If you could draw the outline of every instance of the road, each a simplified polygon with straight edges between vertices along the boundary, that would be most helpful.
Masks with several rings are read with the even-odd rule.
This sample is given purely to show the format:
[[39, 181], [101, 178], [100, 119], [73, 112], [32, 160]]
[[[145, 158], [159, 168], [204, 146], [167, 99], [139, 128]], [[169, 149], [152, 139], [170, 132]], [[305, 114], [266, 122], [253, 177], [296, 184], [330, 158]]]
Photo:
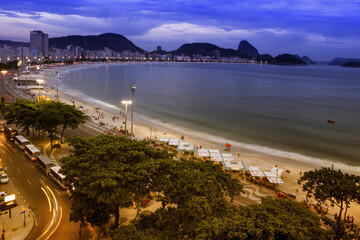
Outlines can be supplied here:
[[[29, 206], [36, 216], [33, 230], [30, 234], [27, 239], [47, 239], [51, 234], [51, 239], [86, 239], [90, 235], [89, 230], [83, 229], [82, 238], [79, 238], [79, 224], [74, 223], [69, 221], [71, 201], [67, 195], [66, 191], [57, 186], [54, 182], [39, 169], [36, 162], [31, 162], [24, 153], [14, 143], [9, 140], [1, 132], [0, 137], [0, 143], [2, 146], [0, 150], [2, 158], [2, 165], [7, 167], [8, 174], [10, 179], [18, 189], [21, 195], [16, 197], [22, 197]], [[70, 129], [66, 131], [66, 135], [92, 136], [98, 135], [93, 130], [85, 126], [81, 126], [75, 131]], [[35, 145], [40, 149], [43, 147], [39, 144]]]

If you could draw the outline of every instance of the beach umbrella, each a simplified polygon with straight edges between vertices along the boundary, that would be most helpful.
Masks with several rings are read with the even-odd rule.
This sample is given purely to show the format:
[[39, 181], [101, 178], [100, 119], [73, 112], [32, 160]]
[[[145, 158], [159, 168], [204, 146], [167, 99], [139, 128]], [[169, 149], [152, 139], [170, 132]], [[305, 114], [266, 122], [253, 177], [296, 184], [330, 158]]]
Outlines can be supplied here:
[[231, 147], [232, 145], [228, 143], [226, 143], [225, 146], [227, 147]]

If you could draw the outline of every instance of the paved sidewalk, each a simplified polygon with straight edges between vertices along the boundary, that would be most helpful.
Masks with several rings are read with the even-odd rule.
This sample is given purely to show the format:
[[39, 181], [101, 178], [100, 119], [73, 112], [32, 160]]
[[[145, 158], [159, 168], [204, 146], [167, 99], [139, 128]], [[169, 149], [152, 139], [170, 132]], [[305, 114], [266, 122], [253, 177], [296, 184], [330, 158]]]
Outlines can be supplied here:
[[[24, 208], [28, 209], [29, 208], [25, 205], [18, 205], [18, 206], [11, 209], [11, 218], [9, 218], [9, 209], [1, 212], [2, 215], [0, 216], [1, 222], [1, 233], [4, 229], [5, 231], [5, 239], [8, 240], [22, 240], [26, 238], [29, 234], [33, 228], [34, 222], [33, 214], [28, 212], [28, 210], [21, 214], [24, 210], [23, 211]], [[24, 221], [24, 213], [25, 215], [25, 224]]]
[[[0, 191], [5, 191], [8, 195], [15, 194], [17, 203], [16, 207], [11, 208], [11, 218], [9, 218], [9, 209], [4, 210], [0, 212], [0, 232], [2, 232], [4, 227], [5, 233], [5, 240], [23, 240], [29, 235], [32, 230], [34, 223], [34, 217], [33, 213], [28, 211], [28, 206], [26, 202], [23, 198], [20, 193], [11, 180], [11, 175], [9, 183], [3, 184], [0, 185]], [[26, 213], [25, 220], [25, 227], [24, 224], [24, 213], [20, 214], [26, 207], [25, 215]]]

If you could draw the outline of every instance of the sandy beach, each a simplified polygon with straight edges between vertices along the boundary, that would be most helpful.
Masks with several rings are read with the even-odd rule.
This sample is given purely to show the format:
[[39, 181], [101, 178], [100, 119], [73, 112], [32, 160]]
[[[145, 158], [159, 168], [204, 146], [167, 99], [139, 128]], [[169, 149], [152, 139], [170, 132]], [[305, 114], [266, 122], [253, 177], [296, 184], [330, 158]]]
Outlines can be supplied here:
[[[305, 193], [302, 192], [299, 185], [296, 183], [301, 173], [315, 168], [326, 167], [331, 167], [331, 164], [323, 165], [299, 161], [292, 158], [275, 156], [253, 151], [248, 148], [242, 148], [233, 144], [230, 151], [237, 161], [243, 162], [245, 165], [260, 166], [262, 171], [268, 171], [275, 166], [288, 171], [283, 171], [282, 178], [285, 183], [278, 186], [277, 189], [286, 193], [296, 194], [298, 202], [305, 198]], [[196, 132], [174, 126], [170, 124], [166, 125], [160, 125], [156, 122], [149, 122], [145, 123], [140, 121], [136, 118], [137, 114], [134, 114], [134, 135], [138, 140], [151, 138], [153, 140], [161, 138], [175, 138], [180, 139], [183, 135], [185, 140], [201, 148], [218, 149], [224, 153], [225, 142], [219, 142], [218, 139], [206, 138]], [[121, 114], [113, 115], [104, 106], [96, 105], [86, 102], [78, 96], [73, 96], [59, 90], [59, 100], [68, 104], [74, 104], [82, 111], [90, 117], [92, 122], [110, 129], [105, 134], [117, 134], [119, 130], [124, 128], [124, 110], [122, 105]], [[98, 63], [94, 64], [87, 64], [67, 65], [51, 67], [44, 69], [38, 70], [36, 74], [33, 71], [28, 77], [34, 76], [45, 80], [44, 89], [41, 94], [51, 97], [52, 99], [56, 99], [56, 72], [60, 73], [67, 70], [82, 67], [98, 66], [100, 64], [122, 64], [120, 63]], [[349, 214], [354, 216], [355, 222], [360, 223], [360, 205], [352, 205], [349, 210]], [[127, 128], [130, 132], [131, 114], [128, 110]], [[336, 208], [330, 208], [330, 213], [334, 213], [338, 211]], [[340, 165], [335, 164], [334, 168], [343, 170]], [[38, 95], [38, 90], [33, 90], [32, 94]], [[359, 175], [358, 171], [353, 173]], [[240, 156], [238, 158], [238, 152], [240, 152]]]

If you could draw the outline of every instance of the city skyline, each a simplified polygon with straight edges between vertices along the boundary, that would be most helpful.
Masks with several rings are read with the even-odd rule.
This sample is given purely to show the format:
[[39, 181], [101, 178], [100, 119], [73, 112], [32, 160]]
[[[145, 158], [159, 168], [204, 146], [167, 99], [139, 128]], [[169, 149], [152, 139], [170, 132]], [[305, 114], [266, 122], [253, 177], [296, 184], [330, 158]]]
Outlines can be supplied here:
[[350, 57], [359, 58], [360, 52], [360, 33], [356, 29], [360, 22], [358, 14], [360, 7], [360, 3], [356, 0], [344, 2], [338, 1], [299, 1], [295, 4], [289, 1], [278, 1], [274, 3], [267, 1], [243, 1], [239, 3], [235, 1], [164, 1], [137, 1], [124, 0], [116, 1], [106, 0], [99, 3], [92, 0], [70, 1], [66, 0], [59, 3], [51, 1], [38, 0], [34, 1], [22, 0], [12, 2], [0, 3], [0, 27], [8, 30], [0, 32], [0, 39], [29, 42], [29, 30], [40, 29], [49, 34], [49, 38], [71, 35], [95, 35], [108, 32], [117, 33], [123, 35], [138, 46], [148, 51], [155, 50], [159, 44], [165, 50], [174, 50], [186, 43], [201, 42], [208, 42], [224, 48], [231, 48], [236, 49], [240, 40], [246, 39], [258, 49], [261, 54], [268, 53], [274, 56], [283, 53], [306, 55], [315, 60], [330, 60], [336, 57]]

